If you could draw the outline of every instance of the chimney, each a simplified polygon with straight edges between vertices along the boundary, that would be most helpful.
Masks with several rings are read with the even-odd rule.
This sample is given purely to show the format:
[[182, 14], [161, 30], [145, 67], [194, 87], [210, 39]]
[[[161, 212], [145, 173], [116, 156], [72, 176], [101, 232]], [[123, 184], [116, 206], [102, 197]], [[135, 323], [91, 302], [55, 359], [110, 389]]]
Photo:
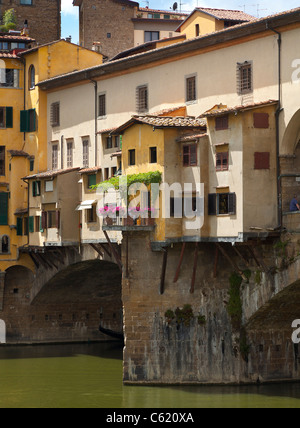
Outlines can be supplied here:
[[29, 36], [28, 21], [29, 20], [25, 20], [23, 25], [23, 29], [22, 30], [21, 35], [24, 36], [28, 37]]
[[65, 42], [71, 43], [72, 39], [72, 38], [71, 34], [68, 38], [67, 36], [65, 40], [67, 41]]
[[101, 42], [93, 42], [93, 46], [92, 50], [98, 53], [102, 53], [102, 49]]

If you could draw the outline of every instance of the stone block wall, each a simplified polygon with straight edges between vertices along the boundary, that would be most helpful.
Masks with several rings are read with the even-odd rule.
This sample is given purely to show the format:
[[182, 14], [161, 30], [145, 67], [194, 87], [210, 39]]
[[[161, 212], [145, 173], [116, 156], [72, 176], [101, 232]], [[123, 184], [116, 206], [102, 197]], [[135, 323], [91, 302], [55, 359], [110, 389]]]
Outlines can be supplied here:
[[79, 16], [80, 34], [80, 45], [92, 50], [94, 42], [101, 42], [101, 53], [111, 58], [120, 52], [134, 46], [134, 26], [132, 19], [134, 16], [134, 7], [125, 2], [121, 2], [110, 0], [103, 0], [96, 2], [89, 0], [84, 0]]
[[7, 10], [13, 8], [15, 9], [18, 23], [17, 29], [22, 30], [25, 19], [28, 21], [29, 32], [29, 36], [35, 39], [38, 44], [43, 44], [58, 40], [61, 38], [61, 0], [32, 0], [32, 5], [21, 5], [19, 0], [2, 0], [0, 6], [0, 15], [3, 16], [3, 13]]
[[[124, 382], [146, 384], [241, 383], [245, 382], [254, 383], [258, 380], [299, 379], [300, 372], [294, 370], [296, 354], [291, 339], [292, 331], [288, 322], [283, 329], [269, 323], [257, 332], [255, 327], [247, 331], [248, 314], [256, 314], [262, 291], [266, 288], [272, 296], [275, 276], [271, 273], [276, 263], [273, 244], [255, 246], [256, 259], [261, 261], [271, 272], [267, 274], [261, 273], [264, 267], [258, 267], [254, 257], [244, 248], [239, 247], [240, 252], [248, 262], [248, 266], [235, 253], [230, 244], [222, 244], [229, 256], [241, 270], [251, 272], [250, 281], [242, 281], [240, 295], [242, 311], [240, 327], [235, 326], [229, 313], [230, 290], [233, 267], [223, 255], [219, 254], [215, 278], [214, 272], [215, 260], [215, 245], [211, 243], [199, 243], [199, 249], [194, 293], [190, 293], [195, 250], [195, 243], [187, 244], [178, 282], [174, 283], [174, 278], [180, 257], [182, 244], [175, 244], [169, 248], [164, 293], [160, 295], [160, 289], [163, 260], [163, 252], [151, 252], [150, 235], [136, 232], [129, 235], [129, 278], [123, 278], [122, 295], [124, 310], [125, 338], [124, 359]], [[193, 313], [190, 319], [187, 313], [183, 316], [183, 322], [177, 322], [176, 308], [182, 308], [188, 304]], [[126, 252], [123, 248], [123, 263], [126, 264]], [[233, 300], [237, 308], [240, 302]]]

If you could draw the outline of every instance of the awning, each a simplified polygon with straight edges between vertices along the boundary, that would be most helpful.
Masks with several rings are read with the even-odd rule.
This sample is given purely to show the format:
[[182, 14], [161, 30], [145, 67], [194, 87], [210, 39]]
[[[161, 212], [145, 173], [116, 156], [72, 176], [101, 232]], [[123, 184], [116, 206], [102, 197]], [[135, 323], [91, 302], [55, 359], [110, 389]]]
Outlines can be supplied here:
[[87, 200], [89, 201], [85, 201], [81, 202], [81, 203], [76, 209], [76, 211], [81, 211], [83, 210], [92, 209], [93, 205], [98, 201], [96, 200]]

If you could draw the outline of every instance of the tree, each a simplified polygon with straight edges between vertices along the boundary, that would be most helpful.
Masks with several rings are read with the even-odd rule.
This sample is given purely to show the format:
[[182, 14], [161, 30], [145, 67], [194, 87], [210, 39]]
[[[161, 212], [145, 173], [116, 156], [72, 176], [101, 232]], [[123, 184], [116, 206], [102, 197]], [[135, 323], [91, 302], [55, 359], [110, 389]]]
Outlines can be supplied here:
[[16, 29], [17, 23], [16, 14], [14, 9], [10, 9], [6, 11], [3, 16], [3, 25], [0, 26], [0, 31], [5, 32], [9, 32], [7, 31]]

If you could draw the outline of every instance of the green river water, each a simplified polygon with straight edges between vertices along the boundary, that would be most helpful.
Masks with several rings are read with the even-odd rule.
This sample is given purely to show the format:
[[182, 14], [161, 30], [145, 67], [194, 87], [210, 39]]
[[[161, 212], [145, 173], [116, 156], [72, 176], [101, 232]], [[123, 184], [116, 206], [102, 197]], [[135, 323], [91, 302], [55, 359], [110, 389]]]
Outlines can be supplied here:
[[0, 347], [0, 408], [152, 408], [171, 408], [175, 409], [194, 408], [264, 408], [300, 408], [300, 383], [293, 383], [253, 386], [228, 387], [210, 386], [160, 387], [126, 386], [122, 385], [122, 350], [118, 344], [113, 343], [78, 345], [59, 345], [12, 347]]

